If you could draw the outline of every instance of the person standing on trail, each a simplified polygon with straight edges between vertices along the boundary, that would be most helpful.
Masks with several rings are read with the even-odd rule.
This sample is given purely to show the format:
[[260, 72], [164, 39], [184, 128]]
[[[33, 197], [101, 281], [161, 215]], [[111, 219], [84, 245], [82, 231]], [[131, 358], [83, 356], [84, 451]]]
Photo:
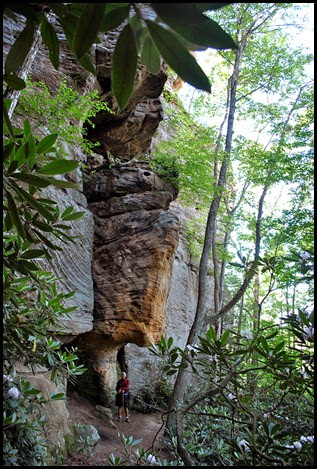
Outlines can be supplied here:
[[121, 379], [117, 382], [116, 389], [117, 392], [116, 397], [116, 406], [118, 406], [118, 422], [122, 421], [122, 411], [124, 408], [126, 417], [125, 420], [127, 422], [129, 422], [129, 412], [128, 408], [129, 402], [129, 385], [130, 383], [128, 379], [126, 379], [126, 373], [122, 371], [121, 375]]

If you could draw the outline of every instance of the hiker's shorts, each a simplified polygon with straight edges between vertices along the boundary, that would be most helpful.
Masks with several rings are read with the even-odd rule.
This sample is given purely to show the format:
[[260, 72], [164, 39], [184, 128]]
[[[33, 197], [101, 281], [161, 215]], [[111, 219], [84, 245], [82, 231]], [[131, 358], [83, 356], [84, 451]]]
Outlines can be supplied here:
[[129, 393], [127, 392], [123, 394], [123, 396], [122, 397], [122, 393], [117, 393], [116, 396], [116, 406], [120, 407], [123, 406], [125, 407], [123, 408], [128, 408], [129, 406]]

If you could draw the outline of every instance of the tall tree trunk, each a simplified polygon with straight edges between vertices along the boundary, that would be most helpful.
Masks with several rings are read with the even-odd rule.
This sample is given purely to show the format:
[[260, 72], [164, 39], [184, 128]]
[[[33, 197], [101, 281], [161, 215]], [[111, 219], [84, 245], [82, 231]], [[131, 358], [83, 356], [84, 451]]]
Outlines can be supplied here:
[[[215, 222], [222, 195], [222, 191], [225, 185], [228, 162], [231, 151], [236, 103], [236, 97], [239, 69], [242, 50], [237, 48], [235, 62], [232, 76], [230, 82], [230, 100], [225, 149], [225, 157], [221, 167], [217, 188], [217, 195], [212, 202], [209, 210], [207, 222], [203, 249], [199, 267], [198, 300], [195, 317], [187, 341], [187, 345], [194, 344], [197, 340], [202, 328], [206, 310], [206, 302], [208, 295], [207, 274], [208, 276], [208, 265], [212, 244], [213, 235], [215, 231]], [[175, 383], [172, 395], [169, 404], [169, 410], [178, 408], [179, 403], [182, 404], [186, 390], [188, 379], [188, 373], [185, 368], [180, 368]], [[175, 412], [170, 412], [169, 415], [166, 428], [171, 434], [175, 434], [176, 430], [176, 419]], [[184, 357], [182, 363], [187, 362]]]
[[237, 328], [238, 338], [238, 346], [240, 343], [240, 336], [242, 324], [243, 315], [244, 305], [244, 295], [242, 295], [241, 301], [240, 303], [239, 312]]
[[[260, 316], [260, 312], [261, 308], [259, 296], [260, 281], [259, 276], [259, 270], [258, 267], [254, 277], [254, 288], [253, 292], [254, 296], [253, 321], [253, 336], [255, 337], [257, 333], [259, 328]], [[252, 371], [248, 376], [248, 380], [250, 388], [251, 393], [254, 393], [256, 390], [256, 374]], [[253, 351], [251, 359], [252, 368], [256, 368], [258, 363], [257, 356]]]
[[[242, 202], [244, 195], [250, 184], [249, 182], [245, 182], [240, 195], [238, 201], [234, 207], [230, 210], [228, 210], [228, 214], [229, 220], [226, 228], [224, 240], [224, 245], [223, 249], [224, 253], [226, 253], [231, 238], [232, 226], [233, 219], [235, 214], [237, 210], [240, 206]], [[224, 282], [227, 263], [226, 259], [224, 258], [221, 264], [219, 284], [219, 309], [223, 307], [224, 290], [225, 286]], [[221, 324], [220, 329], [221, 335], [223, 331], [224, 319], [224, 313], [220, 319]]]
[[[226, 181], [228, 165], [230, 159], [232, 143], [237, 97], [237, 87], [238, 83], [241, 59], [246, 45], [253, 32], [263, 24], [273, 14], [271, 10], [265, 19], [256, 17], [241, 39], [241, 30], [242, 18], [237, 18], [237, 22], [238, 26], [236, 36], [236, 43], [238, 46], [235, 52], [235, 58], [232, 75], [230, 79], [229, 106], [225, 147], [225, 153], [219, 175], [217, 186], [217, 195], [213, 200], [210, 207], [208, 215], [203, 249], [199, 267], [198, 290], [198, 299], [195, 317], [190, 332], [186, 345], [190, 345], [195, 343], [202, 328], [206, 311], [206, 302], [208, 294], [207, 278], [208, 272], [208, 263], [212, 246], [212, 238], [215, 231], [215, 222]], [[255, 259], [251, 267], [241, 288], [231, 302], [227, 305], [215, 317], [219, 317], [236, 304], [243, 294], [255, 272], [258, 261], [260, 245], [260, 227], [263, 208], [263, 204], [267, 189], [265, 188], [260, 199], [258, 217], [256, 227], [256, 240]], [[169, 404], [169, 410], [176, 409], [183, 403], [185, 393], [188, 381], [188, 373], [185, 368], [180, 368], [177, 375], [172, 395]], [[166, 428], [170, 433], [175, 436], [177, 424], [175, 412], [169, 412]], [[181, 364], [185, 363], [189, 352], [187, 347]]]

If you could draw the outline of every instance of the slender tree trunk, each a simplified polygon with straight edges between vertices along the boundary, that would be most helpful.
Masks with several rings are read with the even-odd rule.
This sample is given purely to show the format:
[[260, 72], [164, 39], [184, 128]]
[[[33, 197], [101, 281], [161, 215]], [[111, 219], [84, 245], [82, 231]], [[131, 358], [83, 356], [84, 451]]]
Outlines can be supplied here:
[[[225, 149], [225, 157], [221, 167], [217, 186], [218, 194], [212, 202], [209, 210], [205, 234], [204, 245], [199, 267], [198, 300], [195, 317], [187, 341], [187, 345], [195, 343], [202, 328], [206, 310], [206, 302], [208, 294], [207, 276], [208, 274], [208, 265], [212, 244], [213, 234], [215, 230], [215, 222], [222, 195], [222, 191], [225, 185], [228, 162], [231, 151], [236, 103], [236, 96], [239, 68], [242, 50], [237, 48], [234, 68], [231, 80], [230, 101]], [[188, 373], [185, 368], [180, 368], [175, 383], [172, 395], [169, 404], [169, 410], [177, 408], [183, 401], [187, 386], [188, 380]], [[175, 434], [176, 430], [176, 421], [175, 412], [171, 412], [169, 415], [166, 428], [171, 434]], [[187, 362], [184, 357], [182, 363]]]
[[[224, 243], [224, 253], [226, 253], [231, 238], [232, 228], [232, 223], [234, 216], [242, 201], [246, 191], [250, 184], [249, 182], [246, 182], [243, 187], [238, 201], [234, 207], [230, 210], [228, 210], [229, 222], [228, 220], [227, 228], [225, 232]], [[224, 289], [224, 285], [225, 273], [227, 262], [224, 257], [221, 264], [219, 284], [219, 309], [223, 307]], [[221, 317], [221, 325], [220, 330], [222, 335], [223, 330], [224, 320], [224, 313]]]
[[[190, 332], [186, 345], [190, 345], [195, 343], [202, 328], [206, 311], [206, 302], [208, 294], [207, 278], [208, 272], [208, 263], [212, 246], [212, 239], [215, 229], [215, 222], [226, 181], [227, 170], [231, 152], [237, 97], [237, 89], [241, 59], [245, 47], [251, 35], [256, 28], [257, 18], [255, 18], [251, 26], [241, 40], [240, 35], [240, 30], [241, 20], [238, 20], [238, 28], [236, 36], [236, 42], [238, 46], [235, 52], [235, 59], [232, 75], [230, 79], [229, 104], [227, 127], [224, 156], [219, 175], [217, 186], [217, 195], [212, 202], [209, 211], [208, 215], [203, 249], [199, 267], [198, 292], [198, 299], [195, 317]], [[221, 315], [230, 310], [242, 296], [254, 274], [258, 261], [260, 245], [260, 227], [263, 208], [263, 204], [267, 189], [265, 188], [260, 199], [258, 217], [256, 225], [256, 238], [255, 259], [251, 268], [247, 275], [241, 288], [231, 302], [230, 302], [218, 313], [216, 317], [221, 317]], [[176, 409], [183, 403], [188, 381], [188, 373], [185, 368], [180, 368], [177, 375], [172, 395], [169, 404], [169, 410]], [[166, 429], [170, 434], [175, 435], [177, 425], [175, 412], [169, 412]], [[185, 348], [185, 353], [182, 359], [182, 365], [186, 364], [186, 358], [189, 352]], [[266, 21], [264, 18], [261, 24]]]
[[[218, 258], [216, 248], [216, 244], [217, 224], [215, 220], [215, 225], [212, 238], [212, 249], [213, 265], [214, 273], [213, 271], [214, 285], [213, 291], [214, 297], [214, 315], [215, 317], [219, 310], [219, 271]], [[221, 321], [218, 320], [215, 326], [217, 336], [219, 337], [221, 333]]]
[[237, 327], [238, 339], [238, 344], [240, 344], [240, 336], [242, 324], [243, 315], [244, 305], [244, 295], [242, 295], [241, 301], [240, 303], [239, 314]]
[[[253, 292], [254, 296], [253, 321], [253, 336], [255, 337], [257, 333], [259, 328], [260, 318], [260, 313], [261, 307], [259, 297], [259, 291], [260, 285], [259, 272], [258, 267], [254, 277], [254, 288]], [[248, 376], [248, 380], [250, 387], [251, 394], [252, 392], [253, 394], [256, 390], [255, 372], [251, 372]], [[252, 368], [256, 368], [258, 363], [257, 356], [255, 352], [253, 352], [251, 360]]]

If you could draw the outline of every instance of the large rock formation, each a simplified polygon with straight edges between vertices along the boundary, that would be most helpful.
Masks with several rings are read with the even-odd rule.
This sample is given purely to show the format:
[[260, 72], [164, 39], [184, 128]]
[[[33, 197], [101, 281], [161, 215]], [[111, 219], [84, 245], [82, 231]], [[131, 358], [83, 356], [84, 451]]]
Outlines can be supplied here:
[[[182, 348], [185, 346], [196, 311], [198, 286], [198, 264], [192, 257], [190, 253], [189, 244], [186, 233], [186, 224], [195, 214], [193, 210], [183, 208], [177, 201], [171, 203], [169, 211], [177, 217], [180, 223], [180, 232], [179, 241], [173, 264], [169, 295], [167, 299], [165, 312], [166, 318], [166, 328], [164, 336], [167, 338], [172, 336], [174, 345]], [[162, 368], [159, 364], [156, 356], [151, 353], [147, 348], [130, 343], [124, 347], [124, 366], [131, 382], [131, 388], [132, 404], [137, 404], [136, 397], [146, 396], [154, 392], [156, 387], [162, 384]], [[206, 305], [209, 311], [212, 311], [213, 305], [213, 298], [211, 294]], [[210, 292], [213, 288], [213, 278], [209, 277]], [[175, 375], [168, 380], [171, 386], [175, 379]]]
[[[79, 67], [67, 47], [60, 27], [56, 23], [61, 49], [61, 65], [57, 72], [49, 61], [46, 49], [42, 44], [29, 73], [33, 80], [42, 80], [53, 93], [65, 76], [68, 84], [84, 95], [95, 88], [99, 90], [101, 100], [106, 101], [113, 110], [114, 114], [101, 111], [94, 119], [94, 128], [87, 125], [88, 136], [92, 142], [100, 141], [99, 160], [88, 158], [78, 146], [65, 149], [72, 157], [84, 162], [94, 170], [85, 188], [85, 192], [52, 188], [45, 189], [46, 195], [56, 200], [62, 210], [71, 205], [78, 211], [86, 211], [86, 218], [73, 222], [72, 235], [81, 235], [76, 244], [70, 244], [62, 253], [56, 252], [50, 268], [60, 279], [60, 288], [64, 291], [76, 290], [77, 294], [69, 300], [69, 305], [77, 305], [77, 310], [64, 319], [65, 334], [60, 339], [77, 347], [88, 369], [78, 387], [97, 404], [111, 403], [119, 368], [128, 367], [134, 391], [143, 390], [154, 376], [145, 369], [149, 354], [145, 346], [158, 341], [161, 335], [173, 335], [176, 344], [183, 345], [192, 322], [196, 301], [196, 267], [191, 263], [184, 231], [177, 252], [179, 225], [177, 209], [169, 210], [169, 205], [177, 196], [176, 190], [152, 172], [147, 161], [153, 135], [163, 117], [160, 96], [167, 77], [164, 64], [157, 75], [151, 74], [139, 63], [134, 92], [125, 110], [120, 111], [111, 93], [111, 61], [118, 30], [102, 35], [100, 43], [95, 46], [96, 77]], [[4, 48], [6, 53], [24, 24], [7, 19], [4, 26]], [[58, 430], [59, 444], [67, 418], [67, 410], [62, 401], [59, 416], [64, 415]], [[77, 171], [69, 175], [71, 180], [82, 184], [82, 173]], [[23, 123], [24, 116], [15, 116], [16, 125]], [[51, 444], [55, 445], [54, 435], [48, 431]], [[40, 374], [35, 380], [45, 379]]]
[[114, 390], [116, 377], [117, 353], [126, 343], [134, 343], [140, 346], [146, 346], [157, 342], [166, 329], [165, 306], [170, 286], [170, 281], [175, 250], [177, 246], [179, 225], [177, 217], [167, 210], [171, 201], [177, 196], [175, 188], [161, 179], [149, 169], [149, 163], [133, 162], [129, 164], [119, 165], [111, 170], [101, 170], [89, 182], [86, 192], [95, 223], [93, 274], [95, 286], [95, 307], [93, 331], [78, 338], [76, 343], [85, 354], [86, 358], [99, 376], [102, 403], [111, 400]]

